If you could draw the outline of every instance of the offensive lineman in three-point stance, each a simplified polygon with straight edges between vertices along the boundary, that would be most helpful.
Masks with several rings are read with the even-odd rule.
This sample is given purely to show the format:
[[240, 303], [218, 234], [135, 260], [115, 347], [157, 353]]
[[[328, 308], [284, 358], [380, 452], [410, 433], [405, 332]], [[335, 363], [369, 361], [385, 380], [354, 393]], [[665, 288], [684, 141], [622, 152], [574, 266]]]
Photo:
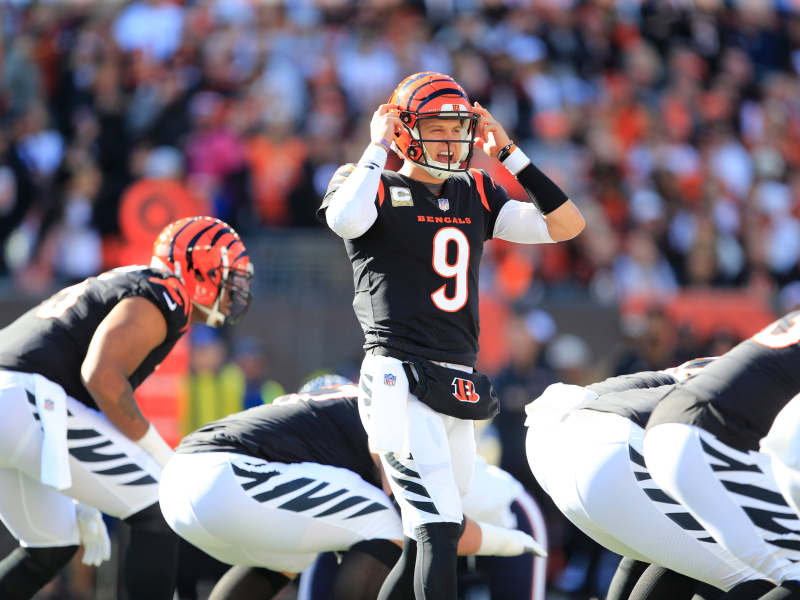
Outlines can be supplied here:
[[249, 286], [254, 272], [243, 243], [233, 229], [217, 219], [197, 216], [168, 225], [156, 241], [151, 266], [136, 266], [117, 269], [66, 288], [0, 331], [0, 518], [22, 545], [0, 562], [0, 599], [27, 600], [56, 575], [77, 551], [80, 530], [73, 499], [127, 522], [132, 532], [124, 564], [124, 584], [130, 600], [172, 600], [179, 540], [166, 524], [158, 505], [158, 480], [172, 451], [140, 411], [132, 392], [157, 368], [193, 321], [217, 326], [240, 319], [250, 302]]

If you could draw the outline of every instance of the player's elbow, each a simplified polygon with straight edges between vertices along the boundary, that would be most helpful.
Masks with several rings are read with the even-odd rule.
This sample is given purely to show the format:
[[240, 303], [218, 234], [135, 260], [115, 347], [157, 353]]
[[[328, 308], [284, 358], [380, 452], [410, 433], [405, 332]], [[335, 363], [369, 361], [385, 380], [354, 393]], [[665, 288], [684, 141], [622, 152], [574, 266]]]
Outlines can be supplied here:
[[124, 389], [124, 383], [125, 375], [120, 370], [104, 364], [92, 361], [85, 361], [81, 367], [81, 380], [85, 388], [96, 401], [103, 398], [110, 397], [117, 397]]
[[574, 238], [582, 232], [585, 226], [585, 221], [579, 209], [570, 201], [567, 202], [545, 217], [549, 235], [554, 242], [559, 242], [569, 240]]
[[557, 227], [554, 227], [555, 231], [550, 232], [552, 240], [556, 242], [566, 241], [575, 238], [582, 232], [585, 227], [585, 221], [581, 214], [577, 212], [577, 215], [572, 218], [566, 223], [559, 223]]
[[354, 239], [359, 237], [365, 233], [369, 229], [369, 225], [365, 224], [360, 219], [349, 217], [341, 213], [336, 212], [329, 209], [326, 213], [326, 221], [331, 230], [339, 236], [345, 239]]

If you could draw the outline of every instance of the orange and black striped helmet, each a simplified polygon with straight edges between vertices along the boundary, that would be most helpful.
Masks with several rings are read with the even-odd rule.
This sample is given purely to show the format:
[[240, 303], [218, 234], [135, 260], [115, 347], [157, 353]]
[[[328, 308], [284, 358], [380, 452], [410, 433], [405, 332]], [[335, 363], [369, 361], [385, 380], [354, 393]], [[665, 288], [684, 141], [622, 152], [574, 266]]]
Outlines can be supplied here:
[[[403, 131], [394, 135], [394, 147], [406, 159], [416, 163], [438, 178], [445, 179], [455, 172], [468, 171], [474, 149], [474, 139], [479, 115], [472, 110], [472, 106], [465, 91], [452, 77], [435, 72], [424, 72], [410, 76], [400, 83], [387, 103], [396, 106], [399, 117], [404, 126]], [[461, 120], [461, 132], [459, 140], [422, 139], [420, 121], [441, 118]], [[424, 144], [426, 141], [448, 142], [448, 162], [438, 160], [429, 153]]]
[[207, 324], [217, 327], [227, 321], [233, 325], [242, 319], [251, 301], [250, 284], [253, 277], [253, 268], [245, 247], [238, 234], [228, 225], [220, 220], [209, 217], [193, 217], [179, 220], [166, 226], [155, 241], [153, 253], [155, 265], [167, 268], [182, 281], [194, 306], [208, 315]]

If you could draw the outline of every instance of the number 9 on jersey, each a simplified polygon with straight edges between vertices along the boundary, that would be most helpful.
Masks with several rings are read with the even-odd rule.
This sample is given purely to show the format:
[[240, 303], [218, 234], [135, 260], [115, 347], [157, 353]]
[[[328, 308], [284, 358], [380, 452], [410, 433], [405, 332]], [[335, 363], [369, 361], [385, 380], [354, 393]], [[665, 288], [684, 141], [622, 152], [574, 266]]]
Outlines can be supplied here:
[[[455, 294], [451, 297], [447, 297], [445, 284], [431, 295], [434, 304], [441, 310], [448, 312], [455, 312], [459, 310], [466, 304], [468, 297], [468, 273], [470, 253], [470, 247], [466, 235], [459, 229], [452, 227], [441, 228], [435, 235], [433, 242], [433, 266], [436, 273], [446, 278], [455, 278]], [[449, 263], [447, 259], [448, 246], [451, 242], [456, 244], [457, 248], [456, 259], [454, 263]]]

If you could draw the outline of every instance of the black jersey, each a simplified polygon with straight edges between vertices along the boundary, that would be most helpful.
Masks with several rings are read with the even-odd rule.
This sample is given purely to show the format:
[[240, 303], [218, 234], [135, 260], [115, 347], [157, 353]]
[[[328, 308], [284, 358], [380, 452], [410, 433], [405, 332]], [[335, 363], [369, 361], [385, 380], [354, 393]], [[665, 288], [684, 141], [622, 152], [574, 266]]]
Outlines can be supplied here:
[[176, 451], [180, 453], [211, 452], [231, 452], [286, 464], [310, 462], [348, 469], [376, 487], [381, 488], [380, 473], [369, 452], [367, 435], [360, 421], [357, 398], [358, 389], [354, 384], [324, 388], [309, 393], [285, 395], [277, 399], [270, 405], [259, 406], [207, 424], [183, 439]]
[[[479, 329], [479, 267], [485, 241], [491, 239], [499, 211], [509, 198], [504, 189], [493, 182], [485, 172], [473, 169], [466, 173], [457, 173], [446, 180], [440, 194], [436, 195], [423, 183], [391, 171], [383, 171], [376, 200], [377, 220], [365, 234], [356, 239], [344, 241], [354, 272], [355, 294], [353, 306], [366, 337], [365, 350], [380, 347], [390, 348], [431, 360], [474, 366], [477, 362]], [[318, 215], [322, 218], [332, 196], [355, 167], [347, 165], [339, 169], [330, 184]]]
[[758, 450], [760, 440], [767, 434], [779, 412], [800, 390], [800, 311], [795, 311], [770, 325], [750, 339], [743, 342], [705, 368], [694, 377], [680, 384], [661, 402], [651, 418], [648, 428], [664, 423], [684, 423], [697, 426], [713, 434], [725, 444], [743, 451]]
[[0, 369], [39, 374], [62, 386], [68, 395], [88, 406], [97, 409], [96, 404], [82, 383], [80, 371], [94, 333], [103, 320], [117, 304], [128, 297], [141, 296], [153, 302], [161, 311], [167, 321], [167, 336], [163, 343], [151, 351], [128, 380], [135, 390], [166, 357], [187, 328], [191, 311], [188, 295], [182, 283], [167, 271], [136, 266], [117, 269], [66, 288], [23, 315], [0, 332]]
[[598, 394], [598, 398], [588, 402], [579, 408], [617, 414], [632, 421], [641, 427], [645, 428], [657, 405], [679, 382], [693, 376], [716, 358], [701, 358], [689, 361], [675, 368], [662, 371], [649, 371], [609, 378], [604, 381], [587, 386], [588, 389]]
[[588, 402], [579, 408], [594, 411], [617, 414], [632, 421], [641, 427], [645, 427], [654, 409], [663, 398], [676, 384], [677, 380], [674, 376], [661, 372], [643, 372], [635, 374], [615, 377], [586, 387], [599, 394], [597, 398]]

